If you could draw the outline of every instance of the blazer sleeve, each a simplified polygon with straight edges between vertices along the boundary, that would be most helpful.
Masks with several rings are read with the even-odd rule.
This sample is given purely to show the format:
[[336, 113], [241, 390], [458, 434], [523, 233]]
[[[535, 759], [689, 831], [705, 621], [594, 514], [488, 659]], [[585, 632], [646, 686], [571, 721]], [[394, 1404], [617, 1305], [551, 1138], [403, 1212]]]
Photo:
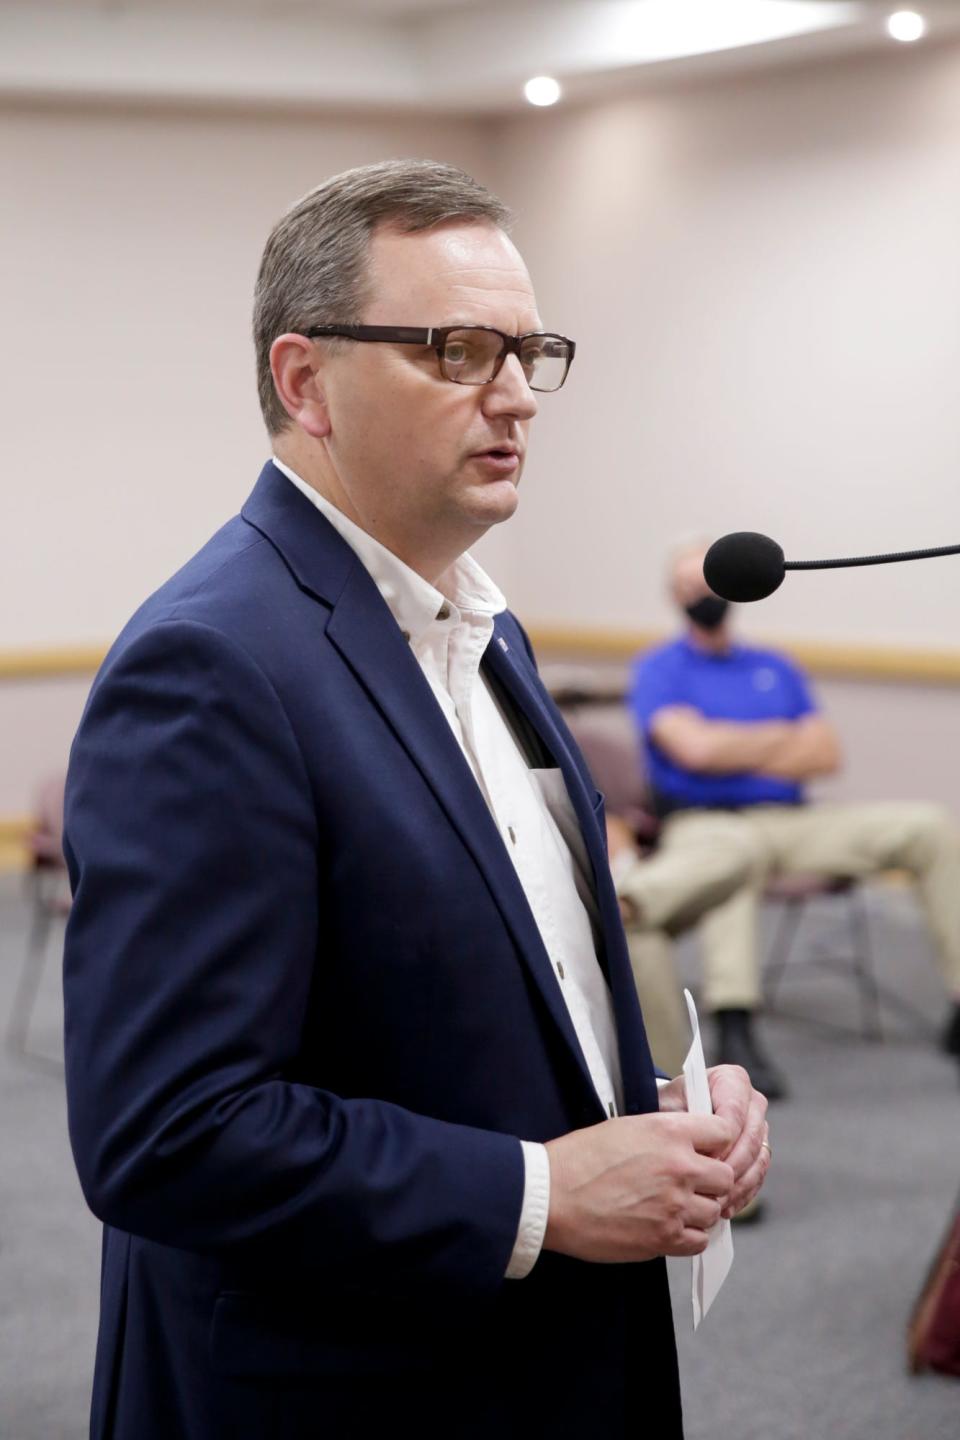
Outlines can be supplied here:
[[64, 845], [75, 895], [65, 946], [66, 1065], [70, 1137], [84, 1194], [93, 1212], [110, 1225], [166, 1244], [208, 1252], [242, 1252], [255, 1261], [404, 1293], [492, 1291], [502, 1283], [516, 1237], [523, 1192], [523, 1155], [517, 1138], [436, 1120], [375, 1099], [346, 1099], [296, 1081], [296, 1064], [314, 968], [321, 965], [316, 811], [303, 759], [284, 708], [264, 672], [241, 647], [209, 626], [170, 619], [122, 644], [97, 680], [71, 754]]

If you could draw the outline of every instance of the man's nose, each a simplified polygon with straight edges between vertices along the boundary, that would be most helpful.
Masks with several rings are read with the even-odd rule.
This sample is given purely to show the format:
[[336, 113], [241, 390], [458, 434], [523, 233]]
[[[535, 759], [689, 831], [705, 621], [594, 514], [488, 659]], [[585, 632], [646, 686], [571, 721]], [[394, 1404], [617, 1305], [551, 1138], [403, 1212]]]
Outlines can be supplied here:
[[508, 355], [495, 379], [484, 387], [483, 410], [488, 415], [513, 415], [522, 420], [529, 420], [537, 413], [538, 405], [535, 393], [531, 390], [519, 358], [515, 355]]

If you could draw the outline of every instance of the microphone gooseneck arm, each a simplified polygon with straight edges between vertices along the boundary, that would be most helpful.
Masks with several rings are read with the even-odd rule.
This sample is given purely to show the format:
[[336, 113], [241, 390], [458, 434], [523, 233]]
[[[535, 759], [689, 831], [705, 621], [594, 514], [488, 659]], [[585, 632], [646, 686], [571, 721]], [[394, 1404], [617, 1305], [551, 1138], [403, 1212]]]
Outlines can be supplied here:
[[811, 570], [854, 567], [889, 563], [956, 554], [960, 554], [960, 544], [935, 548], [875, 555], [824, 560], [802, 561], [784, 561], [783, 569], [788, 570]]
[[960, 554], [960, 545], [872, 555], [809, 561], [787, 561], [779, 544], [767, 536], [756, 532], [734, 532], [715, 541], [705, 556], [703, 570], [706, 583], [715, 594], [733, 602], [750, 602], [765, 598], [778, 589], [787, 571], [809, 571], [868, 566]]

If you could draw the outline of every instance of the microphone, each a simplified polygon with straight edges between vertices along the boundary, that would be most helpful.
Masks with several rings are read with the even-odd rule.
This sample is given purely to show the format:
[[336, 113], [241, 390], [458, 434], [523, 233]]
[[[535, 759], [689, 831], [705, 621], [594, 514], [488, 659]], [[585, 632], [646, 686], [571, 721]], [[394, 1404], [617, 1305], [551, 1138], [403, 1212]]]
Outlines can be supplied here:
[[703, 568], [704, 579], [712, 591], [723, 599], [736, 602], [750, 602], [765, 598], [779, 588], [787, 570], [814, 570], [883, 564], [955, 554], [960, 554], [960, 545], [868, 556], [806, 561], [786, 561], [781, 546], [770, 538], [755, 532], [735, 532], [719, 538], [706, 553]]

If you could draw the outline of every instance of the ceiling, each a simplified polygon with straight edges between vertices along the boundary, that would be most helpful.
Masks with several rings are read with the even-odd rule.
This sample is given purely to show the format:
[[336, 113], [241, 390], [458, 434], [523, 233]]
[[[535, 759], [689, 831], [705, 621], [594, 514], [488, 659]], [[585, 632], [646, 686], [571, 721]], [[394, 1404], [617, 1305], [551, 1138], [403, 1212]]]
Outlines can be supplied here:
[[[203, 0], [5, 0], [0, 6], [0, 96], [77, 99], [451, 112], [486, 115], [524, 110], [523, 83], [533, 75], [547, 73], [561, 81], [566, 104], [691, 74], [819, 59], [880, 47], [910, 50], [887, 39], [884, 18], [898, 5], [880, 0], [508, 0]], [[931, 25], [923, 46], [960, 36], [960, 4], [955, 0], [914, 0]]]
[[[472, 9], [478, 12], [492, 8], [481, 0], [204, 0], [203, 8], [223, 15], [253, 13], [268, 17], [291, 12], [301, 17], [310, 15], [383, 21], [407, 21], [432, 17]], [[167, 14], [178, 9], [184, 11], [198, 8], [198, 0], [61, 0], [60, 8], [89, 11], [132, 12], [155, 11]]]

